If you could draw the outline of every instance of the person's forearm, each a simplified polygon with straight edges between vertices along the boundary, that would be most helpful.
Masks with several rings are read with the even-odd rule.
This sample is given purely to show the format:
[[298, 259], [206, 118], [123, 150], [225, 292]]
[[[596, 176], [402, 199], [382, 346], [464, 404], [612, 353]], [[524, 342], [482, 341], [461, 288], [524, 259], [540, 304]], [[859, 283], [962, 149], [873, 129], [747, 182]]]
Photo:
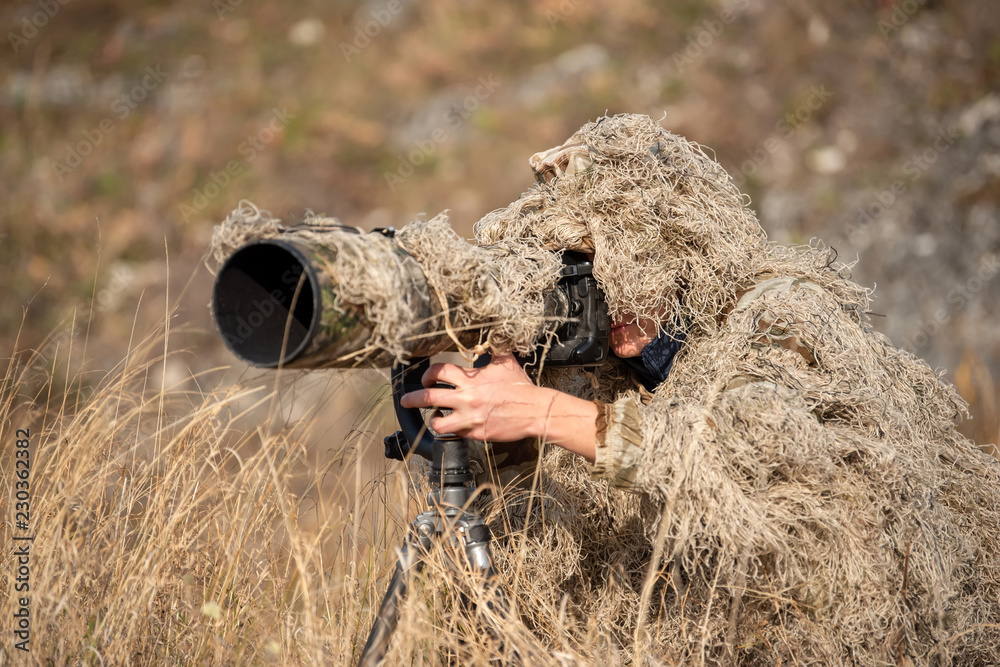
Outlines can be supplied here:
[[595, 461], [597, 407], [594, 403], [553, 389], [539, 387], [539, 415], [532, 429], [532, 435], [558, 445], [571, 452], [580, 455], [590, 462]]

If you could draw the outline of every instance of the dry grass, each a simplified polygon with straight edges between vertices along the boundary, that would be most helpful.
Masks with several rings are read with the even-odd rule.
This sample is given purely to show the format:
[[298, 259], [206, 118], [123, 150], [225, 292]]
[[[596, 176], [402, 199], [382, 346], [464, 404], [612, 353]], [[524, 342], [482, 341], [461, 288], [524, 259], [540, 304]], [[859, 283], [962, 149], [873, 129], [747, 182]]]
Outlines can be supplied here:
[[[326, 412], [358, 387], [341, 373], [300, 416], [286, 398], [309, 383], [309, 377], [283, 378], [273, 371], [233, 386], [208, 389], [219, 369], [187, 377], [176, 387], [166, 384], [165, 364], [182, 354], [168, 350], [169, 335], [162, 330], [129, 347], [119, 365], [96, 381], [81, 362], [84, 350], [56, 346], [52, 356], [16, 348], [0, 385], [0, 487], [5, 508], [0, 551], [0, 615], [10, 620], [18, 605], [9, 575], [16, 570], [14, 536], [34, 535], [30, 559], [31, 652], [17, 651], [7, 639], [0, 646], [0, 664], [354, 664], [363, 646], [394, 565], [398, 546], [414, 513], [426, 507], [403, 465], [381, 463], [381, 437], [390, 428], [384, 390], [373, 393], [360, 418], [331, 446], [317, 451]], [[493, 664], [517, 654], [528, 664], [580, 664], [580, 647], [544, 647], [518, 619], [489, 611], [473, 574], [450, 570], [447, 549], [430, 558], [404, 607], [386, 664]], [[14, 439], [18, 428], [30, 429], [30, 530], [14, 528]], [[562, 636], [565, 622], [554, 608], [550, 631]]]
[[[131, 347], [122, 362], [87, 392], [83, 368], [66, 378], [81, 350], [59, 350], [53, 360], [23, 351], [14, 354], [4, 375], [0, 408], [0, 440], [5, 443], [0, 476], [4, 504], [14, 501], [14, 429], [31, 429], [31, 466], [30, 655], [19, 652], [5, 638], [2, 657], [38, 664], [254, 664], [344, 664], [352, 659], [372, 620], [372, 600], [378, 598], [393, 556], [383, 548], [399, 539], [409, 496], [405, 477], [386, 475], [359, 487], [354, 480], [368, 478], [365, 453], [381, 411], [372, 408], [329, 463], [314, 467], [307, 445], [316, 414], [306, 414], [290, 428], [280, 428], [280, 386], [270, 373], [271, 387], [246, 385], [215, 390], [167, 387], [160, 370], [169, 355], [162, 333]], [[17, 606], [8, 575], [15, 570], [13, 524], [3, 524], [1, 614], [10, 620]], [[211, 379], [211, 371], [183, 384], [198, 386]], [[4, 519], [14, 521], [13, 507], [8, 507]], [[388, 515], [385, 507], [405, 509]]]

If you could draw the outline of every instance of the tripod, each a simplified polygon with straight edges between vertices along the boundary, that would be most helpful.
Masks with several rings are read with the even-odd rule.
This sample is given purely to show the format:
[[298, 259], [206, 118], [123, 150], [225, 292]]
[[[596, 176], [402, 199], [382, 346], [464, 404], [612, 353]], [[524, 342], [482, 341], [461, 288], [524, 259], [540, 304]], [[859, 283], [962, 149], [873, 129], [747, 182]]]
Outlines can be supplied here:
[[418, 572], [422, 569], [424, 559], [434, 544], [443, 539], [455, 540], [463, 547], [467, 563], [472, 570], [481, 573], [494, 592], [494, 600], [489, 607], [503, 614], [507, 611], [506, 601], [499, 589], [493, 586], [496, 576], [490, 554], [490, 531], [475, 509], [466, 509], [474, 490], [467, 485], [475, 480], [470, 465], [469, 441], [454, 435], [432, 436], [428, 431], [418, 410], [400, 406], [399, 399], [405, 392], [421, 387], [419, 380], [430, 360], [424, 359], [407, 367], [397, 364], [392, 369], [393, 402], [401, 430], [385, 438], [387, 458], [403, 460], [410, 450], [432, 461], [428, 479], [431, 490], [428, 494], [429, 509], [419, 514], [413, 522], [400, 550], [395, 570], [358, 663], [359, 667], [374, 667], [381, 664], [398, 623], [400, 605], [407, 592], [407, 579], [411, 570]]

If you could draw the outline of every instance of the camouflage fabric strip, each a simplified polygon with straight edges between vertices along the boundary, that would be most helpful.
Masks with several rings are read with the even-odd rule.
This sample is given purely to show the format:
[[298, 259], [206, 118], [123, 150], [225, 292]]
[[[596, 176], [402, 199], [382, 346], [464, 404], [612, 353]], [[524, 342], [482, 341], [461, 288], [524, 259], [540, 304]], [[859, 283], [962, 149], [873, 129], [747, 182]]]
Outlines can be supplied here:
[[608, 404], [595, 401], [598, 407], [597, 430], [597, 445], [595, 453], [595, 462], [591, 470], [592, 477], [606, 479], [614, 486], [632, 492], [639, 492], [634, 483], [637, 467], [641, 459], [642, 449], [642, 435], [641, 420], [638, 407], [638, 397], [630, 396]]

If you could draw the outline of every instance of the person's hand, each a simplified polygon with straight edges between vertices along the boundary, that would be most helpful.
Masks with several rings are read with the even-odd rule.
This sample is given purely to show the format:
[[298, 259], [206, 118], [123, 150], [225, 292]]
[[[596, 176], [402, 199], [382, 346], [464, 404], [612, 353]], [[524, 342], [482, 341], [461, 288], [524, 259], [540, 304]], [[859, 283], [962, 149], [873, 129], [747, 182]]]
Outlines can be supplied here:
[[[480, 368], [463, 368], [450, 364], [432, 364], [422, 377], [421, 382], [425, 389], [407, 393], [401, 399], [401, 406], [408, 408], [450, 408], [451, 414], [434, 417], [429, 425], [438, 433], [452, 433], [477, 440], [500, 442], [511, 442], [530, 437], [540, 437], [593, 461], [596, 444], [596, 404], [549, 388], [534, 385], [512, 355], [494, 357], [490, 365]], [[437, 382], [449, 384], [455, 388], [432, 387]]]
[[[511, 354], [494, 358], [489, 365], [481, 368], [463, 368], [450, 364], [432, 364], [422, 376], [421, 382], [425, 389], [411, 392], [401, 398], [402, 407], [429, 408], [448, 408], [452, 410], [450, 414], [433, 418], [429, 426], [439, 433], [453, 433], [478, 440], [509, 442], [535, 436], [534, 428], [538, 419], [538, 402], [543, 389], [533, 384]], [[434, 383], [450, 383], [454, 388], [434, 388]]]

